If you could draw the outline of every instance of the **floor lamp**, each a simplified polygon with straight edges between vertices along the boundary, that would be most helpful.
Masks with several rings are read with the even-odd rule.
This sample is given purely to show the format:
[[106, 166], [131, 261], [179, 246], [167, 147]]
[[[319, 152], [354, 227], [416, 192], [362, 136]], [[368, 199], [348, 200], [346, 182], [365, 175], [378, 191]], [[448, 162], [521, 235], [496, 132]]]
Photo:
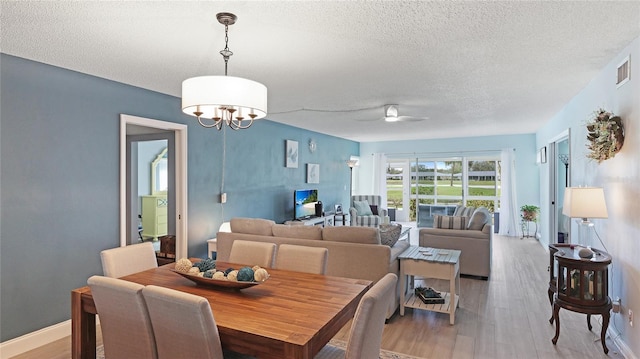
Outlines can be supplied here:
[[563, 214], [571, 218], [579, 218], [583, 219], [579, 223], [579, 240], [584, 241], [588, 240], [591, 244], [589, 227], [593, 227], [593, 223], [588, 220], [591, 218], [608, 218], [607, 209], [604, 196], [603, 188], [593, 187], [569, 187], [565, 189], [563, 207]]
[[349, 160], [346, 161], [346, 162], [350, 170], [350, 185], [349, 189], [350, 189], [349, 195], [350, 203], [350, 207], [354, 206], [353, 205], [352, 192], [353, 172], [353, 169], [356, 165], [358, 161], [353, 159]]
[[559, 154], [558, 156], [560, 161], [565, 165], [565, 187], [568, 187], [568, 173], [569, 159], [569, 155], [565, 154]]

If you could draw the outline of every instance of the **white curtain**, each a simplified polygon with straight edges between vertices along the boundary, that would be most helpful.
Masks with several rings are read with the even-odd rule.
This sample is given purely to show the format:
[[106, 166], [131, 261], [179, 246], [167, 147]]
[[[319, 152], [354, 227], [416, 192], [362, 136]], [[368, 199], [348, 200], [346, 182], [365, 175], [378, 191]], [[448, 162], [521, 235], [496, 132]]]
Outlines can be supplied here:
[[374, 171], [374, 195], [381, 195], [381, 204], [385, 209], [386, 207], [387, 200], [386, 181], [387, 159], [385, 153], [373, 153]]
[[499, 235], [516, 236], [520, 236], [520, 231], [518, 218], [518, 213], [516, 192], [516, 174], [515, 149], [511, 148], [501, 150], [501, 187], [502, 185], [500, 208], [500, 222]]

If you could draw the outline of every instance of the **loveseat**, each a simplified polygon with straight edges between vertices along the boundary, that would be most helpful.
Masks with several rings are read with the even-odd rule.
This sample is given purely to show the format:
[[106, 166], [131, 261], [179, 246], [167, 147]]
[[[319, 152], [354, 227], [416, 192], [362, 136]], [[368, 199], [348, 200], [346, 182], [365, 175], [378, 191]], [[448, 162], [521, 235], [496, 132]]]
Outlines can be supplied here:
[[[271, 220], [252, 218], [233, 218], [231, 222], [231, 232], [218, 232], [217, 237], [217, 259], [221, 261], [228, 261], [233, 242], [237, 240], [244, 240], [275, 243], [276, 245], [289, 244], [328, 248], [326, 275], [368, 280], [376, 282], [389, 272], [399, 275], [399, 264], [397, 256], [410, 246], [406, 240], [400, 240], [391, 246], [381, 243], [379, 229], [368, 227], [330, 226], [326, 227], [277, 224]], [[391, 317], [399, 305], [399, 284], [397, 290], [387, 314], [387, 319]]]
[[419, 233], [419, 246], [426, 247], [461, 250], [460, 263], [460, 274], [476, 276], [488, 279], [491, 268], [491, 263], [493, 234], [492, 215], [485, 207], [479, 207], [475, 209], [471, 207], [458, 207], [453, 216], [434, 216], [433, 228], [420, 228]]

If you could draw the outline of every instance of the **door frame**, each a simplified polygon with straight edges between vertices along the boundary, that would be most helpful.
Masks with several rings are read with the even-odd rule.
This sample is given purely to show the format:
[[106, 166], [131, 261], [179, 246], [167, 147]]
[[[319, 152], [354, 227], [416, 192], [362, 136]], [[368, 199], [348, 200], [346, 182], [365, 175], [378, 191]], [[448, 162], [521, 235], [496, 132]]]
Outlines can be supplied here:
[[[563, 131], [550, 140], [548, 144], [548, 176], [549, 184], [548, 199], [550, 206], [550, 211], [548, 215], [549, 219], [549, 244], [557, 242], [558, 230], [559, 225], [558, 220], [558, 191], [559, 172], [558, 169], [558, 143], [567, 141], [568, 147], [569, 162], [571, 165], [571, 133], [570, 128]], [[571, 185], [571, 171], [569, 170], [567, 174], [567, 182], [569, 188]], [[568, 229], [568, 238], [565, 238], [565, 243], [570, 243], [571, 233], [570, 225]]]
[[125, 114], [120, 114], [120, 217], [120, 246], [126, 246], [127, 238], [127, 147], [127, 125], [135, 125], [149, 128], [174, 132], [175, 136], [175, 193], [176, 253], [176, 258], [184, 258], [188, 257], [188, 248], [187, 237], [188, 225], [187, 210], [188, 206], [187, 175], [187, 125], [139, 117]]

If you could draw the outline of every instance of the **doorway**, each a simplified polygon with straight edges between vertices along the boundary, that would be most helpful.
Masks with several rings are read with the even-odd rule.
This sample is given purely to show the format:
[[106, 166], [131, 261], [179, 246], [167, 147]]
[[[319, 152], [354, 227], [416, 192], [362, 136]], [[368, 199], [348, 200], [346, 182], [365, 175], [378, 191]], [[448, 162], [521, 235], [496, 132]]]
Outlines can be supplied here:
[[169, 198], [168, 221], [175, 230], [176, 242], [176, 258], [183, 258], [187, 256], [187, 126], [175, 123], [144, 118], [122, 114], [120, 128], [120, 246], [138, 242], [132, 239], [133, 228], [137, 231], [137, 217], [138, 213], [137, 206], [137, 191], [131, 191], [132, 183], [137, 183], [137, 167], [133, 169], [131, 152], [132, 143], [142, 140], [167, 138], [168, 142], [167, 148], [170, 152], [172, 147], [174, 155], [168, 165], [168, 170], [172, 173], [167, 177], [175, 179], [169, 186], [175, 189]]

